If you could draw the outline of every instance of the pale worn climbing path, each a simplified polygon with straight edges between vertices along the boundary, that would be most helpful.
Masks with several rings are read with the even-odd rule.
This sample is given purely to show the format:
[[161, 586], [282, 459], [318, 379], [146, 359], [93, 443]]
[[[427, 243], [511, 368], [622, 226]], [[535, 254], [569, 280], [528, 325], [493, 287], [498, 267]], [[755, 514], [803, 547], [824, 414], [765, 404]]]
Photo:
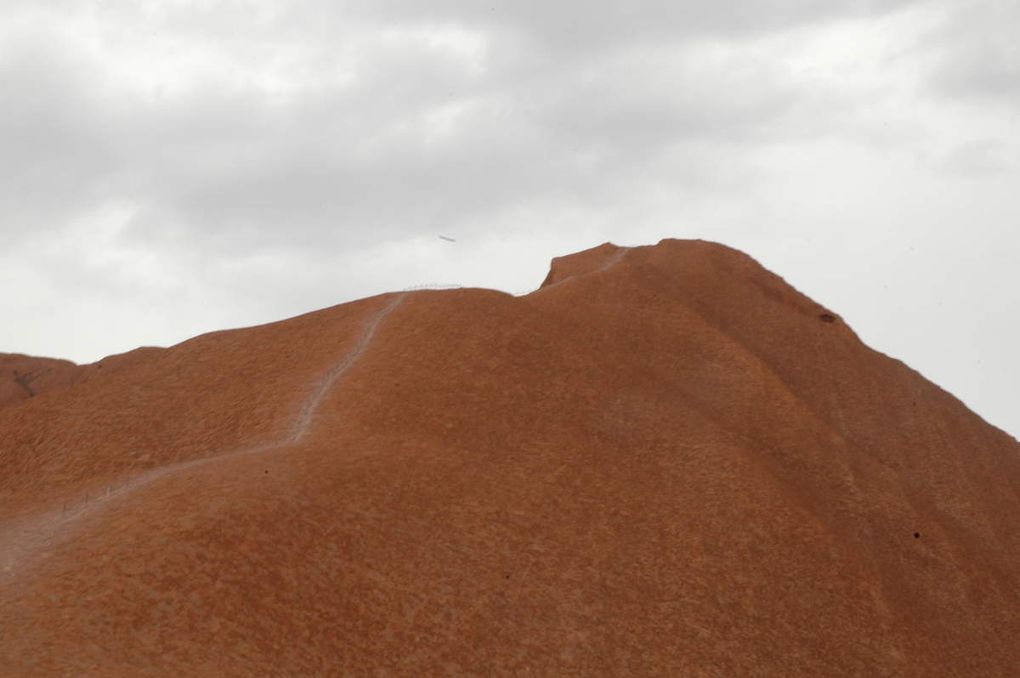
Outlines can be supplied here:
[[280, 439], [256, 445], [242, 447], [211, 456], [164, 466], [142, 473], [112, 489], [97, 494], [82, 504], [69, 509], [62, 505], [40, 513], [18, 519], [0, 527], [0, 593], [4, 584], [25, 569], [26, 564], [73, 535], [73, 527], [88, 517], [96, 514], [112, 502], [136, 491], [160, 479], [186, 470], [226, 459], [257, 454], [286, 448], [300, 442], [311, 430], [315, 416], [324, 399], [333, 387], [358, 360], [369, 345], [382, 320], [403, 301], [405, 294], [397, 295], [369, 321], [356, 345], [318, 380], [302, 403], [289, 430]]
[[600, 272], [604, 272], [622, 260], [625, 255], [629, 252], [630, 248], [622, 245], [619, 250], [602, 265], [598, 270]]

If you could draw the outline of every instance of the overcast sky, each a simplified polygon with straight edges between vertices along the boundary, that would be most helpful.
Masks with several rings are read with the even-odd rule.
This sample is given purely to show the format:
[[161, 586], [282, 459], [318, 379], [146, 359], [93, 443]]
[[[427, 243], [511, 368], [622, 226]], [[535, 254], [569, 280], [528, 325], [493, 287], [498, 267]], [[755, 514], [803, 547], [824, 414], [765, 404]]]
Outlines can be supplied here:
[[597, 1], [284, 0], [2, 0], [0, 15], [0, 350], [91, 361], [142, 345], [169, 345], [210, 330], [269, 321], [379, 292], [428, 283], [491, 287], [522, 294], [540, 284], [551, 258], [601, 243], [650, 244], [663, 237], [704, 238], [739, 247], [845, 318], [871, 346], [903, 360], [957, 396], [991, 422], [1020, 437], [1020, 265], [1020, 4], [1014, 0], [660, 0]]

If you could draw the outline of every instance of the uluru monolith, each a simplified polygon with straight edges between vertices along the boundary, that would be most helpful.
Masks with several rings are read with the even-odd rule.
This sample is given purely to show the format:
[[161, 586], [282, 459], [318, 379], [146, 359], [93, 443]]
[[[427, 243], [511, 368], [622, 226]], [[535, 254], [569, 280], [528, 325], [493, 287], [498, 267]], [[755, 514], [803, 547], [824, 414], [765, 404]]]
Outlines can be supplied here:
[[84, 366], [19, 361], [13, 369], [54, 369], [52, 383], [29, 396], [15, 380], [0, 403], [0, 675], [271, 675], [1016, 676], [1020, 661], [1020, 444], [909, 367], [864, 345], [836, 311], [816, 303], [739, 251], [704, 241], [665, 240], [651, 247], [622, 248], [609, 244], [555, 260], [543, 286], [520, 298], [486, 289], [426, 290], [366, 298], [268, 325], [206, 334], [166, 349], [148, 349]]

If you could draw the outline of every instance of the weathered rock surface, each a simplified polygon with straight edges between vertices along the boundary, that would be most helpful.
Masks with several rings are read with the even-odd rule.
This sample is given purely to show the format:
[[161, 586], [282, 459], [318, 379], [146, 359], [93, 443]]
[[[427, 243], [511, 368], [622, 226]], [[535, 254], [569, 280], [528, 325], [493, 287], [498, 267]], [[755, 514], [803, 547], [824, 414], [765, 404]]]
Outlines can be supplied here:
[[15, 404], [44, 392], [63, 387], [75, 382], [80, 372], [80, 367], [66, 360], [33, 357], [19, 354], [10, 354], [0, 353], [0, 408]]
[[85, 366], [89, 377], [0, 407], [0, 675], [362, 675], [1015, 676], [1020, 657], [1020, 445], [905, 365], [867, 348], [843, 321], [737, 251], [702, 241], [665, 241], [627, 250], [608, 245], [556, 260], [543, 287], [524, 298], [476, 288], [376, 296], [269, 325], [204, 335], [168, 349], [131, 354], [112, 369]]

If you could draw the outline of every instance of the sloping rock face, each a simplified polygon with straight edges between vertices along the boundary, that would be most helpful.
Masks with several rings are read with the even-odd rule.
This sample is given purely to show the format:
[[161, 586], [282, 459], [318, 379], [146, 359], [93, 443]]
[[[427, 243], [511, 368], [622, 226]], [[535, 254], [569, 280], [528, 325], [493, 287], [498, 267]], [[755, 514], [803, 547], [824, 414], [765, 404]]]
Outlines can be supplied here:
[[0, 666], [4, 675], [328, 675], [1013, 676], [1020, 658], [1020, 445], [905, 365], [865, 347], [838, 315], [805, 297], [740, 252], [702, 241], [664, 241], [653, 247], [625, 249], [608, 245], [557, 260], [544, 286], [523, 298], [473, 288], [372, 297], [270, 325], [205, 335], [0, 411]]
[[0, 408], [16, 404], [50, 390], [64, 387], [76, 381], [80, 372], [79, 366], [65, 360], [32, 357], [19, 354], [0, 354]]

